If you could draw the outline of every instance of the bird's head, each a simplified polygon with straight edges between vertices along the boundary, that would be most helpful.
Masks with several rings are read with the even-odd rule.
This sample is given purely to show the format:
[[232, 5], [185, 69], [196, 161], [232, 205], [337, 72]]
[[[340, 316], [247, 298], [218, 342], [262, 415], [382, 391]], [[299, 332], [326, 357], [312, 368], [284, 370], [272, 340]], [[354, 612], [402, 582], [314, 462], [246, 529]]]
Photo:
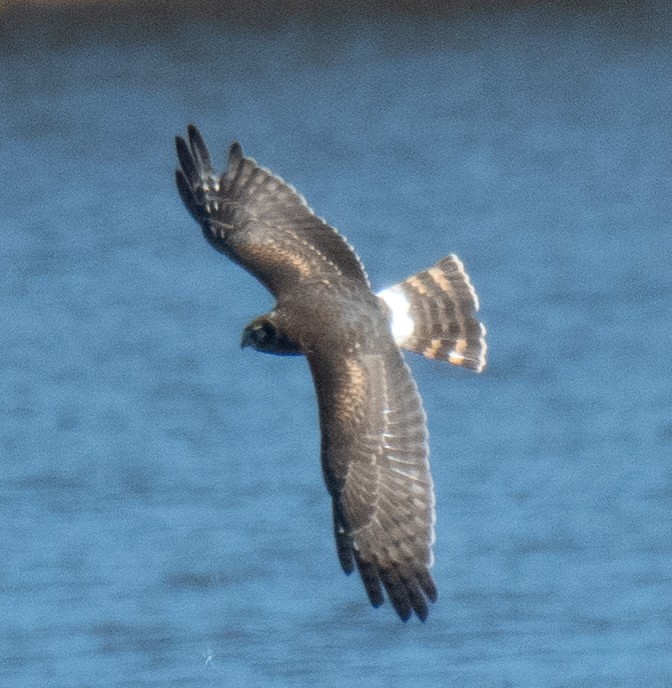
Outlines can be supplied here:
[[272, 311], [257, 318], [246, 326], [241, 336], [241, 348], [251, 347], [258, 351], [276, 355], [298, 355], [302, 354], [299, 344], [290, 339], [280, 330], [275, 313]]

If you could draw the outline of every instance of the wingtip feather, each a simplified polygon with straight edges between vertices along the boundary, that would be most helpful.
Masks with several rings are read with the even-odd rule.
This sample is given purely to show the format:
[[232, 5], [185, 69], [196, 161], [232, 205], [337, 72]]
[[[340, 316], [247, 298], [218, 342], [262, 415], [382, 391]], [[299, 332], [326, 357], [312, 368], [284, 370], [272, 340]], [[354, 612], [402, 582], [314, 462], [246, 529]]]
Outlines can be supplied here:
[[203, 173], [211, 174], [212, 168], [210, 156], [206, 145], [204, 139], [196, 126], [190, 123], [187, 128], [188, 132], [190, 146], [193, 156], [202, 172]]
[[191, 204], [191, 196], [192, 194], [190, 185], [182, 169], [177, 169], [175, 172], [175, 181], [180, 196], [183, 202], [189, 207]]
[[191, 150], [185, 139], [180, 136], [176, 136], [175, 141], [176, 149], [180, 166], [187, 181], [191, 184], [198, 178], [198, 174], [195, 161]]
[[235, 162], [243, 158], [243, 150], [241, 145], [238, 141], [234, 141], [231, 145], [229, 149], [228, 155], [229, 163]]
[[199, 138], [202, 143], [203, 140], [199, 130], [198, 130], [197, 126], [190, 122], [187, 126], [187, 132], [190, 143]]
[[370, 602], [373, 607], [377, 608], [384, 604], [385, 599], [383, 593], [380, 579], [373, 565], [368, 562], [363, 561], [355, 549], [354, 553], [356, 565], [363, 583]]

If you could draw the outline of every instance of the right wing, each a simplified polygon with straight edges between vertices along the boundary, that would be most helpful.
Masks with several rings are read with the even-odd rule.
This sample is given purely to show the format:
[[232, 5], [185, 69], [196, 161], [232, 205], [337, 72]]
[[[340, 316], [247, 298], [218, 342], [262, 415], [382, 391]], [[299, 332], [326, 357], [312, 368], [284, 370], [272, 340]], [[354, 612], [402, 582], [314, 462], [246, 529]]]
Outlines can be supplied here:
[[241, 146], [236, 142], [230, 146], [227, 169], [220, 175], [214, 172], [207, 148], [197, 128], [190, 124], [188, 128], [188, 141], [176, 136], [176, 144], [180, 167], [176, 172], [176, 183], [185, 206], [201, 226], [206, 237], [213, 247], [226, 254], [253, 274], [275, 295], [284, 287], [292, 286], [303, 280], [323, 276], [344, 276], [368, 283], [364, 269], [352, 248], [337, 231], [315, 215], [294, 188], [243, 154]]

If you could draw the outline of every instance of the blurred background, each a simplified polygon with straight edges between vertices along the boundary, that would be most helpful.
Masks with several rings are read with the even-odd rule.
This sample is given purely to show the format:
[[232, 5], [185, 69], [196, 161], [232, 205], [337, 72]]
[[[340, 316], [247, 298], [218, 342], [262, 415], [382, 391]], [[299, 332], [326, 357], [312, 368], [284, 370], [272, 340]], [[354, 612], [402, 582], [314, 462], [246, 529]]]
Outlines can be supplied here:
[[[671, 196], [672, 6], [665, 2], [306, 3], [294, 2], [0, 3], [0, 460], [0, 684], [14, 687], [151, 686], [293, 686], [664, 687], [672, 685], [672, 401], [670, 364], [672, 275]], [[490, 346], [489, 366], [481, 376], [408, 355], [428, 412], [437, 503], [436, 578], [440, 596], [426, 623], [399, 623], [389, 606], [371, 609], [359, 580], [341, 573], [332, 542], [329, 501], [322, 482], [314, 391], [305, 361], [239, 350], [244, 324], [273, 304], [256, 280], [208, 247], [174, 191], [174, 138], [191, 121], [200, 127], [219, 166], [231, 141], [300, 189], [316, 212], [342, 231], [359, 251], [376, 289], [387, 286], [453, 252], [462, 258], [479, 293]]]

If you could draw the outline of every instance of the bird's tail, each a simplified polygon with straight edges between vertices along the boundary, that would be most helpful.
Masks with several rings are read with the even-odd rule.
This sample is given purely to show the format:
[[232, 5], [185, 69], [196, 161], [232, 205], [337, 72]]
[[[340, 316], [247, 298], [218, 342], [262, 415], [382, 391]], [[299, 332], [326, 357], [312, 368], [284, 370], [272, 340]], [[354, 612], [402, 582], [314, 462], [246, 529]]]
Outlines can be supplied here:
[[485, 368], [487, 348], [485, 339], [486, 327], [475, 317], [479, 307], [478, 298], [462, 263], [456, 255], [451, 254], [432, 266], [377, 294], [387, 305], [391, 312], [391, 329], [398, 346], [430, 358], [444, 360], [480, 372]]

